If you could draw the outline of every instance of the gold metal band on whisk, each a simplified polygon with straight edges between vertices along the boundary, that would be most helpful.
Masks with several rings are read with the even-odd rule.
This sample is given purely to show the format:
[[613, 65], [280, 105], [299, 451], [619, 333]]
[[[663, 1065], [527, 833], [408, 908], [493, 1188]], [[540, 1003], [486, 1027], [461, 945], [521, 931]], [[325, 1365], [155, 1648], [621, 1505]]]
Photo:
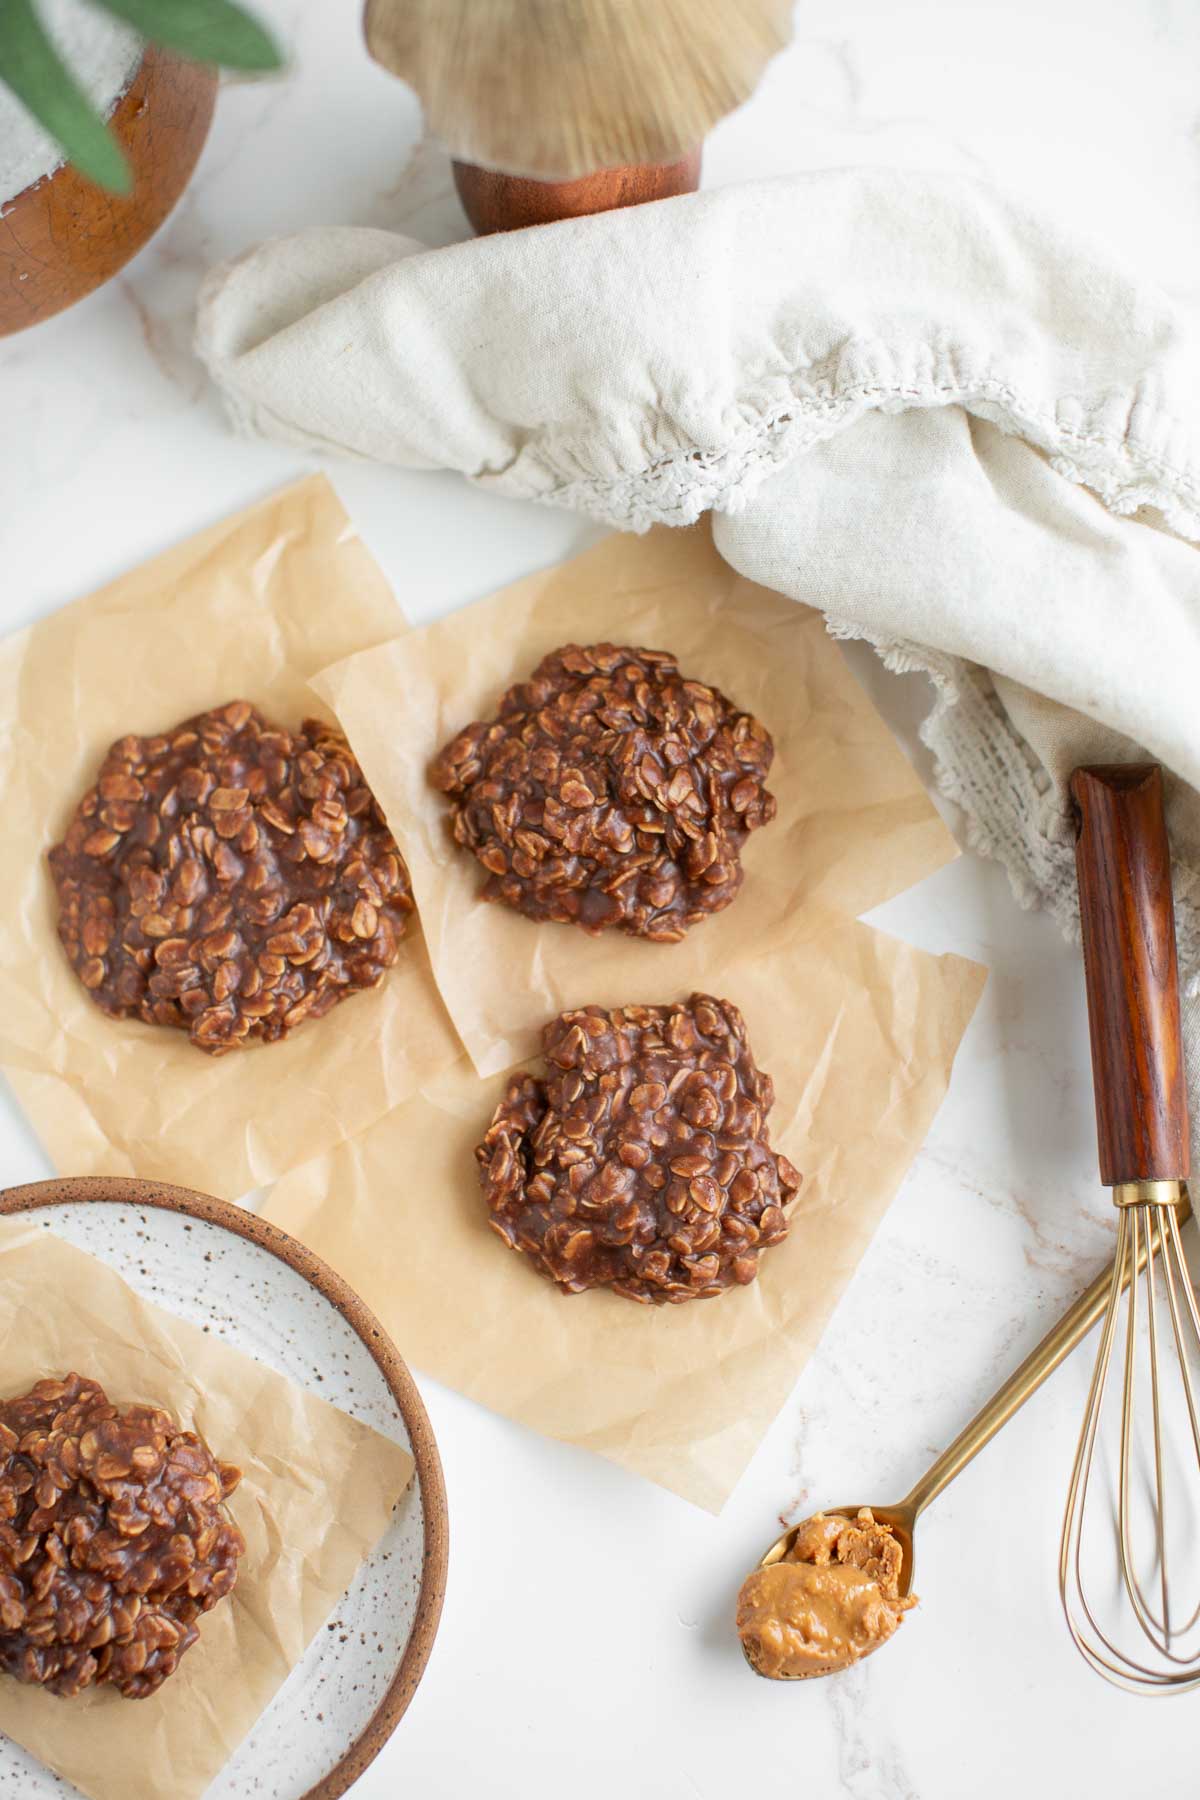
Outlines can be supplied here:
[[1114, 1205], [1120, 1208], [1134, 1206], [1167, 1207], [1178, 1207], [1185, 1191], [1185, 1185], [1177, 1180], [1126, 1181], [1111, 1188], [1111, 1195]]

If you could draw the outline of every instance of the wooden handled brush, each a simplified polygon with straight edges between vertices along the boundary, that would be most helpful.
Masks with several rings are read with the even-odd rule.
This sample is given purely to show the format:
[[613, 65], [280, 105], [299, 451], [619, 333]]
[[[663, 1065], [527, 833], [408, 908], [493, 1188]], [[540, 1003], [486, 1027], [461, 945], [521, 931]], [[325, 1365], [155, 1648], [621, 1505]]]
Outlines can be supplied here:
[[428, 128], [452, 153], [459, 193], [476, 230], [492, 231], [626, 205], [690, 190], [698, 185], [701, 141], [715, 123], [750, 97], [768, 61], [791, 37], [791, 0], [466, 0], [366, 0], [365, 31], [371, 56], [413, 86], [423, 103]]

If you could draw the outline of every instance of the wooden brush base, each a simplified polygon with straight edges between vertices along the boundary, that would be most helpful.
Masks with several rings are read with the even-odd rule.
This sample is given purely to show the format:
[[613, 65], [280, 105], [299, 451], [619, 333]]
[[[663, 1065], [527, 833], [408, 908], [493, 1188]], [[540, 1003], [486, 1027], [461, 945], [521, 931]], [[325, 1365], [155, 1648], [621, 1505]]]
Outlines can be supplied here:
[[502, 173], [457, 160], [453, 162], [454, 181], [463, 207], [478, 236], [631, 206], [694, 191], [699, 186], [702, 152], [700, 146], [672, 163], [631, 165], [607, 169], [568, 181], [545, 181]]

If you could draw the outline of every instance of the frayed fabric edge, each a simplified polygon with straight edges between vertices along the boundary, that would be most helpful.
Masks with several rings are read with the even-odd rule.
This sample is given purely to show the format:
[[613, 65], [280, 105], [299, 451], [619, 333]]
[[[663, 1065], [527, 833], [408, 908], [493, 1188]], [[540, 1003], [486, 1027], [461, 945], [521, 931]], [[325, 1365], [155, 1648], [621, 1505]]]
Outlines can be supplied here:
[[[987, 671], [960, 658], [924, 649], [914, 644], [873, 634], [854, 621], [827, 615], [826, 628], [835, 639], [867, 641], [893, 674], [926, 674], [934, 688], [934, 705], [920, 727], [919, 737], [933, 757], [935, 789], [962, 813], [967, 847], [1003, 865], [1016, 901], [1025, 910], [1046, 909], [1073, 943], [1081, 941], [1072, 818], [1057, 800], [1028, 744], [1013, 727], [995, 695]], [[1181, 985], [1188, 998], [1200, 998], [1200, 870], [1177, 861], [1173, 872]], [[980, 797], [987, 790], [986, 820]]]
[[[959, 393], [879, 387], [812, 403], [799, 398], [787, 411], [757, 423], [741, 441], [716, 452], [685, 450], [617, 480], [580, 479], [537, 497], [545, 503], [583, 511], [618, 529], [644, 531], [656, 524], [691, 525], [706, 511], [740, 512], [759, 486], [789, 461], [851, 426], [868, 411], [955, 405], [1040, 449], [1063, 479], [1090, 490], [1118, 517], [1150, 507], [1169, 530], [1185, 540], [1200, 542], [1200, 499], [1190, 476], [1164, 467], [1142, 446], [1130, 440], [1068, 432], [1021, 402], [1002, 384], [981, 383]], [[1014, 895], [1023, 909], [1046, 908], [1074, 943], [1080, 936], [1072, 821], [1055, 799], [1036, 758], [1003, 712], [985, 669], [911, 643], [875, 636], [855, 622], [826, 615], [832, 637], [870, 642], [887, 668], [897, 673], [923, 673], [934, 683], [935, 702], [919, 737], [932, 754], [937, 792], [960, 808], [967, 846], [1004, 866]], [[1200, 869], [1175, 865], [1176, 920], [1184, 994], [1200, 999]]]
[[[1094, 491], [1110, 511], [1125, 517], [1147, 506], [1157, 511], [1170, 531], [1190, 541], [1200, 541], [1200, 488], [1189, 473], [1164, 466], [1145, 446], [1127, 436], [1118, 438], [1067, 429], [1041, 409], [1024, 402], [1004, 382], [984, 380], [958, 390], [880, 385], [820, 398], [798, 397], [785, 408], [757, 422], [736, 441], [717, 451], [686, 448], [624, 476], [576, 479], [534, 496], [544, 503], [580, 511], [620, 529], [642, 532], [656, 524], [691, 525], [706, 511], [740, 512], [764, 480], [799, 455], [851, 427], [868, 412], [957, 406], [1040, 449], [1063, 478]], [[504, 481], [481, 471], [471, 478], [482, 485], [503, 487]]]

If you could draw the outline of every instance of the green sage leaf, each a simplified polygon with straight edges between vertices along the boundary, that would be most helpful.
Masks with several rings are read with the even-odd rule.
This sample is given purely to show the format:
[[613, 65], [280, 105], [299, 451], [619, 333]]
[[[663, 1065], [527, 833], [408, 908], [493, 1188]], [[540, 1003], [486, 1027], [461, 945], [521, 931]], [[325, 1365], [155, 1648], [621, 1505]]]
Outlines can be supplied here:
[[108, 12], [131, 25], [147, 39], [189, 59], [241, 71], [262, 72], [279, 68], [283, 60], [276, 42], [261, 24], [232, 0], [94, 0]]
[[35, 12], [30, 0], [0, 0], [0, 79], [58, 143], [71, 163], [84, 175], [110, 192], [128, 193], [132, 182], [131, 169], [118, 143], [62, 59]]

